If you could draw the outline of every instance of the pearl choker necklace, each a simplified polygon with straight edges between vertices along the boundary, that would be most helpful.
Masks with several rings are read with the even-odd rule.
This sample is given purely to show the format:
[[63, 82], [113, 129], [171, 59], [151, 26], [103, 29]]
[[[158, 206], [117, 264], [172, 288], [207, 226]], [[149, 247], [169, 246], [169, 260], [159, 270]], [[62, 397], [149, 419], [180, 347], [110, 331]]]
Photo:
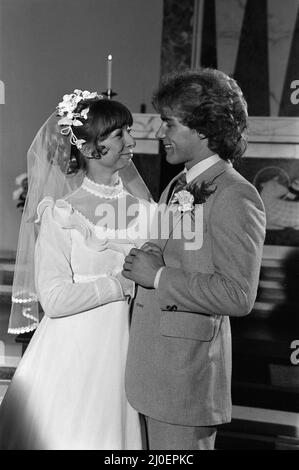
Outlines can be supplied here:
[[88, 192], [101, 198], [110, 199], [119, 198], [124, 192], [123, 184], [121, 179], [119, 176], [117, 182], [113, 185], [109, 185], [99, 184], [93, 181], [86, 176], [85, 176], [81, 187]]

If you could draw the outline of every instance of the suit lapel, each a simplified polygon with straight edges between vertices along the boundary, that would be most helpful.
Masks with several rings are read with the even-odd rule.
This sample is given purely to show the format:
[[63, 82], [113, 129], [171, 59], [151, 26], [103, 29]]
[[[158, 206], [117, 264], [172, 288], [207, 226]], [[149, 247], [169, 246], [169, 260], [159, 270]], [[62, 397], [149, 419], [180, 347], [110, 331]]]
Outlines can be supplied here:
[[[219, 176], [225, 172], [232, 167], [231, 163], [224, 160], [221, 160], [206, 170], [193, 180], [200, 186], [202, 182], [214, 184]], [[184, 215], [189, 216], [189, 213], [184, 214], [176, 210], [173, 217], [173, 222], [171, 230], [169, 231], [169, 235], [161, 247], [163, 252], [172, 234], [176, 227], [182, 219]], [[166, 189], [162, 195], [159, 204], [166, 203], [170, 196], [171, 196], [170, 191], [172, 191], [177, 180], [182, 172], [171, 181]], [[167, 211], [165, 215], [169, 215]]]
[[164, 203], [164, 204], [168, 204], [169, 201], [177, 181], [183, 172], [184, 171], [182, 171], [172, 179], [163, 192], [160, 199], [159, 204]]
[[[157, 232], [159, 235], [159, 245], [163, 252], [165, 246], [168, 241], [169, 237], [173, 231], [174, 225], [178, 223], [178, 220], [173, 221], [171, 227], [169, 226], [170, 214], [169, 215], [170, 210], [168, 204], [170, 198], [176, 183], [180, 176], [184, 172], [181, 172], [173, 178], [168, 184], [162, 194], [159, 201], [159, 209], [163, 208], [162, 209], [163, 215], [160, 228], [159, 227], [159, 221], [157, 220], [158, 225]], [[157, 243], [157, 240], [151, 240], [155, 243]], [[161, 237], [163, 233], [163, 238]]]

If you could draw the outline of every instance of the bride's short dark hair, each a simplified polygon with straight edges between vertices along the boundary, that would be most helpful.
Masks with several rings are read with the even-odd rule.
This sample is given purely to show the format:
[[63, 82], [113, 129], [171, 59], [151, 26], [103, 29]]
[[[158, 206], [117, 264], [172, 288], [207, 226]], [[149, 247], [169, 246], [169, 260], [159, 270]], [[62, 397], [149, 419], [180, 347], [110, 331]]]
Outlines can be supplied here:
[[[95, 154], [97, 153], [100, 142], [106, 138], [110, 133], [116, 129], [126, 126], [132, 126], [133, 122], [133, 118], [129, 109], [124, 105], [118, 101], [106, 99], [98, 99], [97, 98], [90, 100], [81, 100], [74, 112], [79, 113], [84, 109], [89, 107], [88, 118], [85, 122], [82, 118], [82, 126], [72, 126], [73, 132], [78, 139], [84, 139], [88, 143], [93, 144]], [[71, 171], [72, 173], [80, 169], [86, 169], [86, 162], [78, 148], [72, 144]]]
[[106, 99], [95, 99], [93, 100], [86, 100], [79, 103], [75, 111], [79, 113], [85, 108], [89, 107], [88, 118], [86, 121], [82, 120], [83, 125], [81, 126], [73, 127], [73, 131], [78, 139], [85, 139], [87, 143], [92, 143], [96, 145], [97, 142], [103, 140], [113, 131], [118, 128], [121, 128], [125, 126], [131, 126], [133, 122], [133, 118], [131, 113], [128, 108], [121, 103], [117, 101]]

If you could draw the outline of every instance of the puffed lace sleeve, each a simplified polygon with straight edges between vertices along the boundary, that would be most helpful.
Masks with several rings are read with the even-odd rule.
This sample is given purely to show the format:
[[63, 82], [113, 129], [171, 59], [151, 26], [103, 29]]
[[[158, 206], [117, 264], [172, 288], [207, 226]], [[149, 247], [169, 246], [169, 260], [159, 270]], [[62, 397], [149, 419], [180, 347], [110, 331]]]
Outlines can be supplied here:
[[115, 278], [107, 276], [85, 283], [73, 283], [72, 269], [70, 261], [71, 247], [71, 240], [70, 231], [63, 227], [63, 208], [56, 208], [54, 202], [47, 201], [40, 204], [39, 215], [41, 219], [41, 225], [35, 248], [35, 281], [39, 299], [45, 314], [50, 317], [59, 317], [71, 315], [91, 309], [107, 303], [124, 299], [122, 288], [120, 282]]

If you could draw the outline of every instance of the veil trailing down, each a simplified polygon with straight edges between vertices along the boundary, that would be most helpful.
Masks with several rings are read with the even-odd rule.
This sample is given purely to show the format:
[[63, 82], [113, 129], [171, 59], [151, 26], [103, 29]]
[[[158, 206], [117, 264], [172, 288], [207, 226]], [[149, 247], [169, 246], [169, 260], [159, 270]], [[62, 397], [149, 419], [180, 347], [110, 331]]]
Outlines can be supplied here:
[[[76, 90], [73, 94], [63, 97], [69, 108], [60, 115], [52, 114], [37, 134], [28, 152], [28, 167], [29, 187], [21, 224], [12, 297], [12, 311], [9, 326], [10, 333], [21, 333], [36, 330], [18, 367], [0, 408], [0, 449], [141, 449], [141, 434], [138, 414], [127, 401], [124, 384], [124, 373], [128, 344], [131, 300], [135, 292], [135, 284], [121, 275], [124, 259], [132, 247], [140, 247], [147, 240], [151, 217], [154, 213], [155, 205], [147, 188], [131, 160], [134, 141], [130, 134], [132, 116], [128, 109], [118, 102], [104, 99], [96, 94]], [[104, 211], [117, 215], [112, 220], [98, 215]], [[102, 172], [111, 176], [110, 183], [101, 183]], [[104, 144], [107, 150], [101, 153]]]

